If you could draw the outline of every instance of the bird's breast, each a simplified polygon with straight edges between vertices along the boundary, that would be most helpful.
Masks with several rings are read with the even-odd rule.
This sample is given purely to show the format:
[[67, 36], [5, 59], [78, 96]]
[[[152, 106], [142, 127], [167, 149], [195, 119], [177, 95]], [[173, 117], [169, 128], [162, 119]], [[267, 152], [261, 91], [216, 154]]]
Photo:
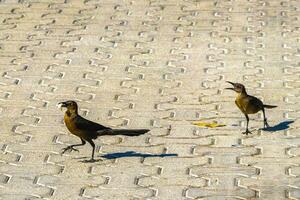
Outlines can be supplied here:
[[81, 131], [77, 128], [75, 123], [74, 122], [74, 118], [71, 117], [66, 114], [65, 113], [64, 120], [65, 124], [68, 130], [73, 134], [77, 136], [82, 137], [83, 133], [82, 131]]
[[65, 113], [64, 120], [65, 124], [70, 132], [74, 132], [72, 131], [76, 130], [76, 127], [74, 123], [73, 124], [73, 119], [66, 114]]
[[238, 97], [235, 101], [235, 103], [240, 110], [244, 113], [246, 112], [243, 106], [241, 99], [238, 99]]

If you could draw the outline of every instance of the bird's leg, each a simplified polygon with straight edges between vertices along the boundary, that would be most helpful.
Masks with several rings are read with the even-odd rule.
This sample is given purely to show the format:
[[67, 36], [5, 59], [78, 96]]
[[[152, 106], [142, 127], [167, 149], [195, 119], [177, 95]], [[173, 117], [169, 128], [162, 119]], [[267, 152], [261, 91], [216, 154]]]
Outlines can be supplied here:
[[79, 144], [76, 144], [68, 146], [62, 149], [61, 155], [62, 154], [63, 154], [67, 151], [71, 151], [69, 152], [74, 151], [75, 151], [79, 152], [80, 151], [76, 149], [73, 147], [85, 145], [86, 143], [82, 138], [81, 141], [83, 143]]
[[94, 156], [95, 146], [94, 141], [93, 143], [92, 139], [88, 139], [87, 142], [89, 142], [89, 143], [92, 147], [93, 148], [92, 152], [92, 156], [90, 160], [87, 161], [90, 162], [95, 162]]
[[266, 117], [264, 108], [262, 109], [264, 120], [264, 128], [268, 128], [269, 126], [268, 121], [267, 123], [267, 118]]
[[246, 134], [247, 136], [250, 132], [251, 135], [251, 133], [248, 128], [249, 122], [249, 118], [247, 114], [245, 114], [246, 120], [246, 131], [241, 134]]

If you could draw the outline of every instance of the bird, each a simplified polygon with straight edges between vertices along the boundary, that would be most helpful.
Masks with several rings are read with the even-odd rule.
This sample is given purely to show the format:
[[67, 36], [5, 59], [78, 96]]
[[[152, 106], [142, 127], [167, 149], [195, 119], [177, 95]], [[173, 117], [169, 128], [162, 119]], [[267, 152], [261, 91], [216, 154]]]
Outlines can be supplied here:
[[149, 129], [114, 129], [102, 125], [84, 118], [78, 114], [78, 104], [72, 100], [67, 100], [69, 101], [59, 102], [58, 106], [62, 108], [66, 108], [64, 116], [64, 122], [67, 128], [71, 134], [75, 135], [81, 139], [81, 144], [76, 144], [70, 145], [62, 149], [61, 155], [68, 151], [68, 152], [77, 151], [74, 147], [81, 146], [85, 145], [87, 141], [92, 147], [92, 155], [90, 160], [86, 160], [89, 162], [94, 162], [95, 160], [94, 158], [95, 144], [93, 140], [100, 136], [109, 135], [114, 136], [114, 135], [137, 136], [144, 134], [150, 131]]
[[230, 83], [233, 87], [234, 88], [224, 88], [226, 89], [235, 91], [237, 93], [237, 97], [236, 98], [235, 103], [237, 106], [245, 116], [247, 121], [246, 127], [246, 131], [242, 133], [247, 135], [251, 133], [248, 128], [249, 123], [249, 119], [248, 114], [254, 114], [260, 111], [264, 112], [263, 113], [264, 123], [264, 128], [268, 128], [269, 126], [266, 116], [265, 112], [265, 108], [269, 109], [278, 107], [274, 105], [268, 105], [264, 104], [261, 100], [256, 97], [247, 94], [246, 89], [244, 85], [240, 83], [235, 83], [228, 81], [226, 82]]

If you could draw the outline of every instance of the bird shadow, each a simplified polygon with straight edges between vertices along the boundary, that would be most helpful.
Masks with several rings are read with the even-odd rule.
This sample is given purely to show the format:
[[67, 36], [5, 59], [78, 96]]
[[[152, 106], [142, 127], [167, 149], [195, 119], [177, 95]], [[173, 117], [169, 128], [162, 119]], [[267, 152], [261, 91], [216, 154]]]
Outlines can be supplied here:
[[91, 160], [88, 159], [84, 160], [78, 161], [84, 163], [90, 163], [101, 162], [104, 160], [102, 159], [97, 159]]
[[148, 154], [140, 153], [133, 151], [128, 151], [126, 152], [110, 153], [103, 155], [100, 156], [100, 157], [108, 159], [112, 159], [128, 157], [139, 157], [143, 158], [154, 157], [175, 157], [179, 155], [177, 154]]
[[105, 160], [100, 158], [99, 159], [95, 159], [93, 160], [89, 158], [91, 157], [77, 157], [72, 159], [79, 160], [79, 162], [84, 163], [88, 163], [101, 162]]
[[260, 129], [262, 130], [270, 132], [280, 131], [288, 129], [290, 124], [294, 123], [296, 121], [292, 120], [287, 120], [289, 121], [284, 121], [279, 123], [279, 124], [273, 126], [269, 126], [271, 127]]

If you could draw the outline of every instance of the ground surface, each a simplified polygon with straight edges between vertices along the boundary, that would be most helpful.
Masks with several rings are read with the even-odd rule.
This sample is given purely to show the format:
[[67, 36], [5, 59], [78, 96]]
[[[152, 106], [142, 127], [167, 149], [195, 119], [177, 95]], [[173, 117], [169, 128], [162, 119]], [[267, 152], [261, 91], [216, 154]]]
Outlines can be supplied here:
[[[145, 0], [125, 1], [113, 0], [81, 0], [27, 1], [5, 0], [0, 2], [0, 118], [0, 200], [43, 199], [108, 199], [127, 200], [148, 199], [166, 200], [189, 199], [224, 200], [239, 199], [258, 199], [267, 200], [300, 199], [300, 119], [300, 49], [300, 21], [299, 17], [300, 3], [296, 0], [205, 0], [201, 1], [183, 0]], [[56, 106], [57, 102], [70, 99], [78, 100], [80, 113], [87, 118], [112, 127], [125, 128], [148, 128], [152, 131], [143, 136], [133, 138], [121, 137], [104, 137], [97, 140], [97, 163], [84, 163], [91, 153], [91, 147], [86, 145], [77, 152], [60, 155], [61, 148], [81, 141], [68, 133], [63, 123], [63, 113]], [[265, 102], [280, 106], [266, 112], [273, 131], [258, 130], [263, 126], [262, 113], [252, 115], [250, 125], [253, 134], [248, 136], [240, 134], [245, 128], [245, 119], [234, 104], [235, 93], [223, 89], [229, 86], [225, 80], [245, 83], [249, 93], [258, 96]], [[217, 121], [228, 126], [210, 129], [191, 125], [193, 121]]]

